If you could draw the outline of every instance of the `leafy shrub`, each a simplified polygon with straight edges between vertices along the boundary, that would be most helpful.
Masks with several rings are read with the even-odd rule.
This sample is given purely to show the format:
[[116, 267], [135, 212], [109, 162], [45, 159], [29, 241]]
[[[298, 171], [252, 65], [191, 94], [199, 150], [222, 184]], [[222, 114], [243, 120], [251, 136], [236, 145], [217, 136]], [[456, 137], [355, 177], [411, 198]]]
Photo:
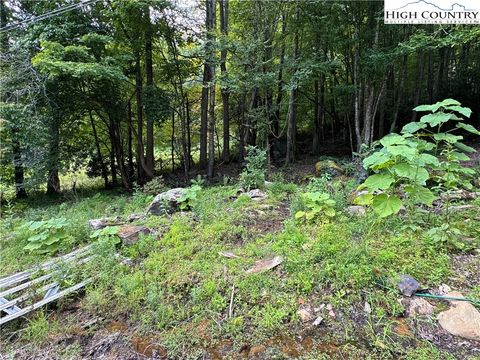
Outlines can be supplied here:
[[154, 196], [163, 192], [167, 189], [163, 177], [159, 176], [153, 179], [145, 184], [142, 189], [142, 192], [148, 195], [154, 195]]
[[62, 218], [53, 218], [49, 220], [41, 221], [31, 221], [23, 225], [21, 228], [33, 234], [27, 238], [28, 243], [23, 249], [41, 254], [52, 254], [58, 251], [61, 245], [73, 238], [67, 234], [66, 229], [71, 223], [65, 218], [61, 217]]
[[[379, 216], [384, 217], [398, 213], [403, 203], [399, 195], [403, 192], [410, 202], [416, 204], [422, 204], [430, 206], [437, 196], [430, 190], [449, 190], [463, 187], [472, 188], [468, 178], [473, 175], [474, 171], [463, 166], [460, 162], [468, 159], [464, 152], [475, 152], [473, 148], [467, 146], [460, 141], [464, 137], [450, 133], [455, 130], [464, 130], [476, 134], [480, 134], [473, 126], [463, 123], [457, 113], [470, 118], [471, 112], [470, 108], [461, 107], [458, 101], [451, 99], [447, 99], [432, 105], [422, 105], [415, 108], [416, 111], [427, 111], [431, 113], [421, 117], [419, 122], [412, 122], [404, 126], [400, 135], [395, 133], [387, 135], [378, 142], [383, 147], [363, 160], [364, 167], [375, 172], [366, 179], [364, 183], [359, 186], [359, 190], [367, 188], [368, 192], [356, 198], [356, 203], [362, 205], [370, 205]], [[448, 122], [454, 124], [454, 129], [442, 132], [441, 127]], [[433, 182], [433, 186], [427, 187], [428, 181]]]
[[100, 241], [107, 242], [111, 244], [116, 245], [120, 243], [121, 241], [120, 237], [117, 235], [119, 230], [119, 226], [106, 226], [105, 228], [99, 229], [94, 231], [90, 236], [90, 238], [94, 239], [98, 239]]
[[317, 192], [309, 192], [302, 195], [306, 209], [307, 210], [302, 211], [295, 212], [295, 219], [310, 222], [312, 222], [319, 218], [330, 218], [335, 216], [335, 211], [334, 207], [336, 203], [333, 199], [331, 199], [329, 194], [325, 193]]
[[266, 161], [267, 155], [266, 151], [259, 148], [250, 145], [247, 149], [246, 166], [240, 175], [240, 182], [243, 187], [247, 190], [255, 188], [263, 188], [265, 184]]
[[179, 206], [181, 210], [187, 210], [192, 208], [195, 204], [197, 200], [198, 194], [198, 192], [201, 190], [201, 186], [197, 185], [192, 185], [192, 186], [183, 190], [182, 194], [179, 198], [178, 200]]

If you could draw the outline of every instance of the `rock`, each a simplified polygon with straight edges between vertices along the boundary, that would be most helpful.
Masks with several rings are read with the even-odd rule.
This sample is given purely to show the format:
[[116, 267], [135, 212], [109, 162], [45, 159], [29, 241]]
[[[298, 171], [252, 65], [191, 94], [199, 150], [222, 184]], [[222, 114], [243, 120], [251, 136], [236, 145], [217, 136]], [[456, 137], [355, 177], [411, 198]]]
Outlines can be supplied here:
[[316, 175], [319, 176], [323, 174], [327, 173], [333, 176], [335, 176], [342, 175], [344, 172], [343, 168], [342, 168], [335, 162], [331, 160], [323, 160], [325, 161], [320, 161], [315, 164], [315, 167]]
[[433, 314], [434, 308], [429, 302], [422, 298], [417, 297], [413, 297], [411, 300], [407, 310], [408, 317], [409, 316], [415, 317], [417, 315], [425, 315], [429, 316]]
[[267, 194], [262, 191], [258, 189], [252, 189], [245, 194], [250, 197], [252, 200], [259, 201], [267, 198]]
[[451, 292], [451, 288], [447, 285], [445, 284], [441, 284], [438, 289], [438, 294], [440, 295], [444, 295], [450, 292]]
[[351, 216], [364, 216], [366, 213], [366, 211], [365, 207], [356, 205], [351, 205], [353, 206], [348, 206], [345, 210], [346, 213]]
[[96, 230], [102, 229], [108, 226], [107, 221], [103, 219], [91, 219], [93, 220], [89, 220], [88, 223], [91, 229]]
[[371, 305], [367, 302], [365, 302], [364, 307], [364, 311], [368, 314], [370, 314], [372, 310], [371, 307]]
[[316, 326], [320, 325], [323, 321], [323, 317], [319, 316], [314, 320], [315, 321], [311, 324], [315, 326]]
[[162, 193], [157, 195], [150, 204], [147, 209], [147, 213], [155, 215], [161, 215], [167, 213], [173, 213], [178, 209], [179, 205], [179, 199], [183, 194], [184, 188], [174, 188]]
[[127, 219], [128, 222], [132, 222], [138, 220], [144, 219], [145, 217], [145, 215], [144, 214], [140, 214], [134, 213], [135, 214], [130, 214]]
[[124, 244], [129, 245], [133, 244], [137, 242], [140, 234], [150, 234], [151, 230], [144, 226], [127, 225], [123, 225], [119, 230], [117, 234], [122, 240], [123, 245]]
[[417, 280], [410, 276], [405, 274], [400, 276], [400, 279], [397, 285], [398, 288], [402, 294], [409, 297], [413, 295], [418, 289], [419, 288], [419, 284]]
[[265, 260], [260, 260], [254, 263], [254, 266], [250, 269], [246, 271], [247, 274], [254, 273], [256, 273], [268, 270], [273, 268], [277, 266], [283, 262], [283, 259], [279, 256], [275, 256], [274, 258]]
[[[480, 341], [480, 312], [470, 303], [466, 301], [450, 301], [451, 305], [450, 309], [442, 312], [438, 315], [439, 324], [448, 332], [453, 335], [472, 340]], [[449, 297], [464, 297], [460, 292], [451, 292], [446, 295]]]
[[297, 313], [299, 317], [302, 322], [307, 322], [313, 320], [314, 316], [309, 306], [298, 310]]

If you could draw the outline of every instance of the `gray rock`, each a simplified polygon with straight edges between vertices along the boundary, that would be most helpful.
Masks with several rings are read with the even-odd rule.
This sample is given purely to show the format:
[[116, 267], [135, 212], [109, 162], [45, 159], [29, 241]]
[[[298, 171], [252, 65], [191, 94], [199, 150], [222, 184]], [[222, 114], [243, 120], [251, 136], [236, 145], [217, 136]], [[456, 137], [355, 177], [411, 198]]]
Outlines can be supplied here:
[[184, 188], [174, 188], [162, 193], [157, 195], [150, 204], [147, 209], [147, 213], [155, 215], [162, 215], [166, 213], [173, 213], [178, 209], [179, 205], [179, 199], [183, 194]]
[[434, 308], [429, 302], [422, 298], [417, 297], [413, 297], [410, 302], [407, 312], [408, 316], [412, 316], [413, 317], [419, 315], [425, 315], [429, 316], [433, 314]]
[[346, 213], [351, 216], [364, 216], [366, 213], [366, 211], [365, 207], [356, 205], [351, 205], [353, 206], [348, 206], [345, 210]]
[[260, 200], [267, 198], [267, 194], [261, 190], [259, 189], [253, 189], [249, 191], [245, 194], [248, 196], [253, 200], [259, 201]]
[[105, 228], [107, 225], [108, 227], [107, 221], [103, 219], [93, 219], [88, 221], [88, 224], [92, 230], [97, 230]]
[[398, 288], [402, 294], [409, 297], [413, 295], [418, 289], [420, 284], [412, 277], [409, 275], [405, 274], [400, 276], [400, 279], [397, 285]]

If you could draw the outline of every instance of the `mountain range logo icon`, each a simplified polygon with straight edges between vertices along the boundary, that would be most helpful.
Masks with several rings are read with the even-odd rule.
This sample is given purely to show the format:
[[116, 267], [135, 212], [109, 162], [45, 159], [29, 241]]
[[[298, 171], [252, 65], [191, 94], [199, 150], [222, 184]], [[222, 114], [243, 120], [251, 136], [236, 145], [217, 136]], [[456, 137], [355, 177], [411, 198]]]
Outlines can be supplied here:
[[459, 7], [463, 9], [460, 11], [476, 11], [473, 9], [469, 9], [465, 6], [461, 4], [456, 2], [451, 5], [450, 8], [443, 8], [431, 2], [424, 0], [418, 0], [416, 1], [408, 2], [408, 3], [398, 8], [392, 10], [398, 11], [399, 10], [404, 10], [409, 7], [412, 6], [425, 5], [434, 7], [436, 10], [445, 11], [455, 11], [455, 7]]

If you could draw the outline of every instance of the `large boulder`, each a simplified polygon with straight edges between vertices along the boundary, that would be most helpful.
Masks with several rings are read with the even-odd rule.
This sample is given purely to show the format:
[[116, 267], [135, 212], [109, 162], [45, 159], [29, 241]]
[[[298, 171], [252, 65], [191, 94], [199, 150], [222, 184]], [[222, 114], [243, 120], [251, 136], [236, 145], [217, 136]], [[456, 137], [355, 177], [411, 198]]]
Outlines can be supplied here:
[[155, 215], [161, 215], [167, 213], [172, 213], [176, 211], [179, 207], [179, 200], [183, 194], [184, 188], [174, 188], [162, 193], [157, 195], [150, 204], [147, 209], [147, 213]]
[[324, 160], [316, 163], [315, 166], [316, 175], [319, 176], [326, 173], [331, 175], [334, 176], [338, 176], [343, 174], [344, 172], [343, 168], [342, 168], [335, 162], [331, 160]]

